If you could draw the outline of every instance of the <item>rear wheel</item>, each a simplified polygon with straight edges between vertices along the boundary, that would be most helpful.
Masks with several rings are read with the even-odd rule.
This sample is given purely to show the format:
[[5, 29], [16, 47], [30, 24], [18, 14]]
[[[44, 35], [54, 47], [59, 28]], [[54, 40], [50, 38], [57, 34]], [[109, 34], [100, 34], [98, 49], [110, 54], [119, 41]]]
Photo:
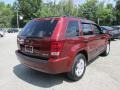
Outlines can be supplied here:
[[82, 54], [78, 54], [75, 58], [74, 63], [72, 67], [72, 70], [71, 71], [67, 73], [68, 78], [74, 81], [76, 81], [80, 79], [80, 77], [81, 79], [84, 74], [86, 69], [86, 59], [84, 55]]
[[110, 44], [109, 42], [106, 46], [106, 47], [105, 51], [100, 55], [102, 56], [107, 56], [109, 54], [110, 50]]

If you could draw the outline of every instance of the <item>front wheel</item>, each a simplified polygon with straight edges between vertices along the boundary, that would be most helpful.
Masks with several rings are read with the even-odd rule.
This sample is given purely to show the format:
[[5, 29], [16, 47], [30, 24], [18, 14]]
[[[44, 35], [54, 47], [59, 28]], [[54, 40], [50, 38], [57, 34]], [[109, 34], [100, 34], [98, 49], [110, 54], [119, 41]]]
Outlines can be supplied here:
[[67, 73], [68, 78], [69, 78], [74, 81], [76, 81], [80, 79], [80, 77], [81, 79], [84, 74], [86, 69], [86, 59], [84, 55], [82, 54], [78, 54], [75, 58], [72, 68], [72, 70], [71, 71]]
[[109, 54], [110, 50], [110, 44], [109, 42], [106, 46], [106, 47], [105, 51], [100, 55], [102, 56], [107, 56]]

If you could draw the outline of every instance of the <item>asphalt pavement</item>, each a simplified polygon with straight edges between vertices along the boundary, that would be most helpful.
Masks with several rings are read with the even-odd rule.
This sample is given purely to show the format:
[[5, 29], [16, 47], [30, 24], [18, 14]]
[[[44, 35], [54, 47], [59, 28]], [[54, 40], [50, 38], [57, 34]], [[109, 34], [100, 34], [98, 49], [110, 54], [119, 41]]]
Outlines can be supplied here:
[[0, 90], [120, 90], [120, 40], [116, 40], [111, 42], [111, 50], [110, 54], [106, 57], [98, 57], [95, 61], [88, 65], [86, 70], [85, 74], [82, 79], [76, 82], [73, 82], [66, 78], [64, 74], [55, 75], [51, 75], [40, 72], [30, 69], [19, 63], [19, 62], [16, 57], [15, 52], [16, 48], [17, 50], [16, 38], [17, 34], [6, 34], [6, 36], [2, 38], [0, 38]]

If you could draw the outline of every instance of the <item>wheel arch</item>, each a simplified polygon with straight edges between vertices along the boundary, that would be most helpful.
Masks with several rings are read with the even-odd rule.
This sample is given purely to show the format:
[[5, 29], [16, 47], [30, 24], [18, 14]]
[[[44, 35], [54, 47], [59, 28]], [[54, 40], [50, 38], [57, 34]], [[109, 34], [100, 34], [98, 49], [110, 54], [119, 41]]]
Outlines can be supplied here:
[[81, 53], [82, 54], [85, 56], [86, 60], [87, 63], [89, 59], [88, 56], [88, 54], [86, 50], [82, 50], [78, 52], [77, 55]]

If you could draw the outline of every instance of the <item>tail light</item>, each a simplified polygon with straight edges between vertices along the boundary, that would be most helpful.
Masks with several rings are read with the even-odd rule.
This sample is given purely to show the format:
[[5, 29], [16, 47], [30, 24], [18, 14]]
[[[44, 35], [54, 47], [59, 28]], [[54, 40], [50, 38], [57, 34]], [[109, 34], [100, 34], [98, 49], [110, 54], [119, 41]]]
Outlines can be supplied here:
[[21, 45], [25, 44], [24, 43], [24, 39], [17, 37], [17, 42], [18, 50], [21, 50]]
[[50, 52], [51, 56], [55, 57], [53, 56], [59, 56], [62, 50], [63, 46], [63, 42], [55, 41], [57, 42], [51, 42], [51, 54]]

